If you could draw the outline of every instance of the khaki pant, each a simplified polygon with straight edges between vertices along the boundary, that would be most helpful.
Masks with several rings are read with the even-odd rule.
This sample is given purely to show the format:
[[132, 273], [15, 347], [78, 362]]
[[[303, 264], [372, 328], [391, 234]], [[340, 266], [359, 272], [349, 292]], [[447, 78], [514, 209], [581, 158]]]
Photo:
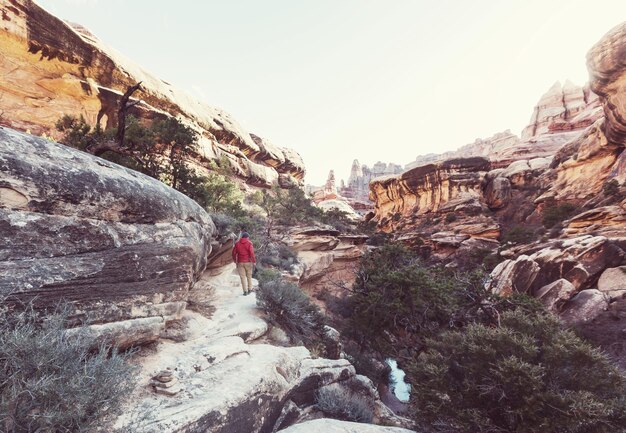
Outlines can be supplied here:
[[237, 264], [237, 271], [240, 277], [243, 290], [244, 295], [245, 294], [252, 291], [252, 278], [253, 262], [241, 262]]

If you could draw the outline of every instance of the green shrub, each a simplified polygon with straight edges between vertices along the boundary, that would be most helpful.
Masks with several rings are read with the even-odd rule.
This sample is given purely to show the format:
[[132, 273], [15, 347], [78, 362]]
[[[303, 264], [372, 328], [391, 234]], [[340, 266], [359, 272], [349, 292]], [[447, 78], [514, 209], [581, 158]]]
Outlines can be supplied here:
[[[460, 307], [458, 300], [454, 295], [454, 282], [452, 275], [442, 270], [425, 266], [416, 254], [399, 244], [389, 244], [372, 251], [363, 256], [349, 300], [354, 313], [348, 322], [348, 332], [359, 344], [366, 344], [376, 350], [385, 353], [401, 347], [418, 347], [419, 335], [432, 333], [441, 326], [447, 326], [451, 318]], [[403, 338], [404, 342], [399, 342], [398, 338]]]
[[506, 231], [502, 237], [502, 243], [523, 244], [527, 244], [535, 241], [538, 237], [537, 232], [533, 228], [524, 226], [517, 225], [512, 227], [507, 231]]
[[100, 346], [97, 351], [92, 352], [92, 343], [81, 331], [68, 335], [63, 328], [68, 316], [64, 309], [45, 318], [28, 309], [24, 313], [0, 314], [0, 430], [9, 433], [56, 432], [113, 431], [107, 428], [121, 411], [123, 399], [131, 392], [135, 385], [135, 370], [127, 361], [127, 356], [110, 347]]
[[487, 326], [477, 323], [469, 325], [465, 330], [446, 332], [427, 342], [428, 349], [413, 360], [407, 368], [408, 376], [413, 387], [416, 416], [420, 422], [441, 432], [566, 433], [605, 433], [626, 431], [626, 378], [608, 361], [607, 357], [568, 331], [562, 329], [556, 318], [546, 314], [530, 314], [519, 310], [502, 313], [499, 326]]
[[621, 198], [619, 182], [615, 179], [612, 179], [604, 184], [603, 187], [603, 192], [605, 196], [610, 197], [619, 197]]
[[373, 412], [366, 400], [362, 397], [343, 388], [336, 386], [328, 386], [320, 389], [316, 395], [316, 404], [318, 409], [331, 418], [362, 423], [371, 423], [373, 419]]
[[550, 228], [558, 224], [572, 216], [576, 213], [577, 207], [569, 203], [565, 203], [557, 205], [553, 202], [549, 202], [544, 209], [542, 215], [542, 223], [546, 228]]
[[257, 292], [257, 304], [267, 315], [270, 321], [276, 324], [284, 330], [293, 341], [302, 341], [308, 345], [319, 340], [323, 334], [323, 329], [325, 322], [324, 316], [316, 305], [312, 303], [309, 297], [296, 285], [281, 278], [278, 274], [274, 273], [274, 277], [270, 274], [259, 278], [259, 288]]
[[403, 357], [410, 353], [418, 353], [422, 350], [425, 339], [452, 328], [461, 328], [469, 323], [476, 322], [491, 324], [496, 323], [500, 314], [504, 311], [522, 308], [531, 312], [540, 311], [542, 307], [540, 303], [525, 296], [513, 296], [503, 299], [484, 288], [485, 276], [481, 269], [470, 272], [456, 272], [442, 267], [428, 266], [413, 252], [399, 244], [389, 244], [365, 254], [361, 262], [348, 300], [353, 313], [345, 325], [344, 332], [359, 344], [391, 357]]
[[327, 224], [331, 226], [337, 230], [343, 233], [353, 233], [356, 228], [356, 224], [349, 216], [347, 212], [340, 210], [336, 208], [331, 208], [331, 209], [323, 211], [320, 217], [321, 223]]

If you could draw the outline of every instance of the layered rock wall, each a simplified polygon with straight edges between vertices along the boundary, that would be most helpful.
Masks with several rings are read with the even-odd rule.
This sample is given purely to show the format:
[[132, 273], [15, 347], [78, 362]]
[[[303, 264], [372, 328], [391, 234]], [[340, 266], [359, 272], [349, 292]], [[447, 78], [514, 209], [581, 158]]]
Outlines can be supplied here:
[[206, 161], [226, 158], [237, 175], [253, 185], [266, 187], [279, 182], [283, 185], [302, 182], [305, 170], [303, 162], [297, 153], [251, 136], [228, 113], [202, 103], [166, 82], [155, 77], [104, 44], [84, 28], [67, 23], [53, 16], [31, 0], [0, 0], [0, 45], [2, 52], [0, 59], [0, 124], [40, 135], [44, 134], [59, 138], [53, 124], [64, 114], [82, 116], [93, 126], [99, 121], [103, 128], [114, 127], [119, 99], [129, 86], [142, 82], [142, 91], [135, 95], [143, 102], [132, 109], [132, 114], [148, 120], [168, 115], [178, 117], [198, 131], [201, 136], [197, 157], [199, 164], [206, 165]]
[[169, 320], [175, 319], [185, 307], [190, 289], [206, 265], [215, 228], [208, 214], [192, 200], [156, 180], [77, 150], [0, 126], [0, 295], [10, 300], [33, 301], [37, 307], [51, 307], [64, 300], [74, 303], [78, 307], [77, 315], [82, 316], [91, 324], [99, 324], [101, 331], [121, 332], [119, 344], [124, 345], [157, 338]]
[[564, 146], [553, 159], [552, 166], [556, 172], [556, 180], [547, 195], [560, 199], [589, 199], [598, 194], [606, 182], [614, 179], [621, 183], [626, 182], [626, 154], [624, 150], [626, 142], [626, 24], [622, 24], [611, 31], [591, 49], [587, 56], [587, 64], [590, 74], [590, 85], [592, 90], [598, 94], [604, 116], [596, 121], [578, 138]]
[[396, 222], [403, 218], [409, 218], [413, 215], [418, 215], [439, 210], [458, 201], [458, 204], [480, 196], [481, 187], [484, 177], [490, 168], [490, 162], [484, 158], [477, 157], [473, 158], [449, 160], [442, 163], [428, 165], [411, 169], [398, 176], [391, 176], [374, 179], [370, 184], [370, 199], [375, 203], [375, 213], [380, 226], [387, 231], [393, 230]]

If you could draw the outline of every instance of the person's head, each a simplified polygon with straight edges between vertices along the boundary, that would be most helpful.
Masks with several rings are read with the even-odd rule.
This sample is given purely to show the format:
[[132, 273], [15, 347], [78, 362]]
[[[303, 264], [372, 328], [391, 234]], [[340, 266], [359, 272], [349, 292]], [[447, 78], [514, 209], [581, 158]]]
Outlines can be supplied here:
[[249, 233], [248, 233], [244, 231], [243, 233], [242, 231], [241, 238], [249, 238]]

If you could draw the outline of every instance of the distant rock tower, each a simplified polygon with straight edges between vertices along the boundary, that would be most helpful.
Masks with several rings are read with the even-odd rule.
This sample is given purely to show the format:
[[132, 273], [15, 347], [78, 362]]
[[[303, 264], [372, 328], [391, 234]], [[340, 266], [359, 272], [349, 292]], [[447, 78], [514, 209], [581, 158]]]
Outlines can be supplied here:
[[357, 159], [355, 159], [352, 164], [350, 175], [348, 179], [348, 188], [355, 190], [359, 189], [359, 185], [362, 183], [363, 177], [363, 170], [361, 165]]
[[324, 191], [328, 196], [332, 195], [336, 196], [337, 195], [337, 191], [335, 177], [334, 170], [330, 170], [327, 180], [324, 187]]

